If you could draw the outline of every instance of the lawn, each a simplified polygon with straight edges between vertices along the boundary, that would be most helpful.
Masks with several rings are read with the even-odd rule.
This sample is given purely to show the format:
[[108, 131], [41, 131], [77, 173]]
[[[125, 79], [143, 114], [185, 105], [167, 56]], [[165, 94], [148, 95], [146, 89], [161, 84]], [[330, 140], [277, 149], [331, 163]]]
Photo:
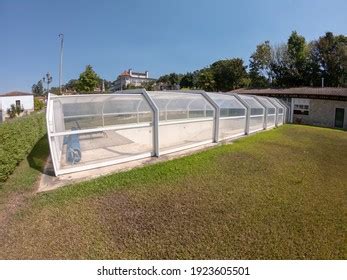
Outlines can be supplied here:
[[347, 259], [346, 231], [347, 221], [347, 132], [337, 130], [295, 125], [286, 125], [280, 128], [239, 139], [230, 145], [223, 145], [186, 157], [96, 179], [62, 188], [49, 193], [35, 194], [35, 181], [42, 167], [43, 158], [47, 153], [47, 141], [43, 138], [34, 149], [28, 161], [23, 161], [0, 190], [0, 258], [5, 259], [216, 259]]

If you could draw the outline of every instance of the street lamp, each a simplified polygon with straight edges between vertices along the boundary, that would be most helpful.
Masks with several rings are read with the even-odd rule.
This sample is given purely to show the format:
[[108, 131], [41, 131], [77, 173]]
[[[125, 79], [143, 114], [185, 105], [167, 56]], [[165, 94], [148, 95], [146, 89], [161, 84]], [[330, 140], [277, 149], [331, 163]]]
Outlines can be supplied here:
[[45, 82], [47, 85], [47, 95], [49, 91], [49, 85], [52, 81], [52, 77], [48, 71], [44, 78], [42, 79], [44, 84]]
[[62, 85], [63, 81], [62, 77], [63, 65], [63, 50], [64, 38], [64, 34], [61, 33], [57, 36], [59, 37], [61, 42], [60, 47], [60, 59], [59, 76], [59, 89], [60, 95], [62, 92]]

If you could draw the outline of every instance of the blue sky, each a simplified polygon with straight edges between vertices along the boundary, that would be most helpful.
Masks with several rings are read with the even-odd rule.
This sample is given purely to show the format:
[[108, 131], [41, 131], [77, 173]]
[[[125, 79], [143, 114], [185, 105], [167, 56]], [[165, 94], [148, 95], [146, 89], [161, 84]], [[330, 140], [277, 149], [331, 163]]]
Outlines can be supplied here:
[[0, 0], [0, 93], [14, 90], [31, 91], [32, 84], [37, 82], [48, 71], [53, 75], [52, 86], [58, 86], [59, 52], [58, 33], [65, 33], [64, 58], [64, 82], [77, 77], [87, 64], [91, 64], [100, 76], [113, 81], [121, 71], [130, 68], [141, 71], [148, 70], [151, 77], [158, 77], [162, 74], [173, 72], [183, 72], [191, 71], [207, 66], [216, 60], [240, 56], [247, 63], [257, 44], [265, 40], [275, 44], [285, 42], [292, 31], [296, 30], [308, 40], [316, 39], [327, 31], [347, 35], [347, 1], [343, 0], [330, 1], [268, 0], [263, 1], [247, 0], [240, 1], [224, 0], [170, 0], [93, 1], [61, 0], [57, 1], [36, 1]]

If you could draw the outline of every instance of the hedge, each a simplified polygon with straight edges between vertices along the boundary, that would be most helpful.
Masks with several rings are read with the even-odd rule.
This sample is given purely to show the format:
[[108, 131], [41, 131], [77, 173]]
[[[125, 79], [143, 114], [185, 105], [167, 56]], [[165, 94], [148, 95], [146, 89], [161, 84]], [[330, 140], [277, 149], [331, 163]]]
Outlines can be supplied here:
[[0, 125], [0, 182], [4, 182], [13, 172], [18, 164], [27, 156], [28, 156], [32, 149], [41, 137], [42, 138], [46, 133], [45, 113], [35, 113], [30, 115], [14, 119]]

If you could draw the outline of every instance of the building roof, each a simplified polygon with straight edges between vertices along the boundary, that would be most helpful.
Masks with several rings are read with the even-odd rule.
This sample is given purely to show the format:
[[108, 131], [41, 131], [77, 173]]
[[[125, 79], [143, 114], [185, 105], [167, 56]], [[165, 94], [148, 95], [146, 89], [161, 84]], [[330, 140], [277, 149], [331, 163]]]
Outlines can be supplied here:
[[130, 76], [130, 73], [128, 71], [124, 71], [118, 76]]
[[16, 91], [11, 91], [13, 92], [3, 93], [5, 94], [0, 94], [0, 97], [7, 96], [28, 96], [33, 95], [32, 93], [28, 93]]
[[278, 88], [256, 89], [239, 89], [231, 91], [232, 93], [247, 94], [259, 95], [272, 96], [291, 97], [298, 98], [307, 98], [326, 99], [330, 99], [347, 100], [347, 88], [325, 87], [321, 87], [317, 88], [313, 87], [299, 87], [295, 88]]

